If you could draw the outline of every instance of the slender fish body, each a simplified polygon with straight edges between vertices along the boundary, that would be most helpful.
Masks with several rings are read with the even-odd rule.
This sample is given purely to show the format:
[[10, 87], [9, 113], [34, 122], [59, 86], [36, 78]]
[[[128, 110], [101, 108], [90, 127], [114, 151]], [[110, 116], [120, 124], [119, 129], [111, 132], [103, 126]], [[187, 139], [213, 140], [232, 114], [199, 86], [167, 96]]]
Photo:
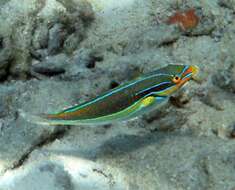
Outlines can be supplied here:
[[175, 92], [188, 81], [194, 77], [198, 72], [198, 67], [191, 65], [169, 65], [144, 75], [138, 78], [109, 91], [91, 100], [56, 113], [52, 114], [40, 114], [32, 116], [26, 113], [22, 114], [29, 119], [31, 122], [48, 125], [68, 125], [91, 124], [102, 124], [131, 119], [157, 107], [168, 100], [169, 96]]

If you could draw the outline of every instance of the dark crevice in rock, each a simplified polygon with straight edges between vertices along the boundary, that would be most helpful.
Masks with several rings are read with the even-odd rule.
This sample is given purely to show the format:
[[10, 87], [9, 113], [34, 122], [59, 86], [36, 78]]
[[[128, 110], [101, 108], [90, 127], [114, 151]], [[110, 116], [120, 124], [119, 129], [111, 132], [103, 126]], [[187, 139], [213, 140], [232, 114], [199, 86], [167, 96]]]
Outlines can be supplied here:
[[173, 95], [169, 98], [170, 101], [169, 102], [174, 106], [178, 108], [184, 108], [186, 104], [190, 102], [191, 98], [192, 98], [187, 91], [183, 89], [183, 90], [180, 91]]
[[29, 74], [29, 78], [32, 79], [43, 80], [47, 80], [48, 78], [49, 77], [42, 74], [35, 72], [31, 69], [30, 73]]
[[177, 39], [173, 39], [169, 41], [166, 41], [160, 44], [158, 48], [165, 47], [170, 47], [171, 46], [179, 40], [179, 38]]
[[59, 130], [58, 130], [46, 138], [45, 138], [40, 142], [37, 144], [38, 149], [39, 148], [40, 148], [44, 146], [52, 143], [53, 142], [58, 139], [62, 139], [67, 133], [70, 129], [70, 127], [68, 126], [63, 128]]
[[108, 88], [113, 89], [117, 87], [120, 85], [117, 81], [111, 81], [110, 86], [110, 87]]
[[39, 142], [37, 143], [33, 146], [25, 153], [24, 153], [18, 161], [14, 163], [12, 167], [9, 169], [13, 170], [18, 168], [22, 166], [28, 159], [30, 155], [35, 149], [40, 148], [46, 145], [50, 144], [56, 140], [59, 139], [63, 138], [67, 133], [70, 128], [71, 127], [65, 127], [58, 130], [48, 136], [43, 136], [45, 137], [40, 138]]
[[95, 55], [95, 54], [92, 56], [93, 58], [96, 62], [100, 62], [104, 60], [102, 59], [104, 59], [102, 55]]
[[59, 69], [61, 68], [55, 69], [54, 67], [53, 71], [47, 69], [43, 69], [42, 68], [38, 69], [34, 69], [35, 72], [40, 74], [46, 76], [50, 77], [62, 74], [66, 73], [65, 72], [65, 70], [63, 69]]
[[177, 97], [175, 97], [171, 96], [170, 99], [170, 103], [174, 106], [178, 108], [183, 108], [185, 104], [186, 104], [190, 101], [186, 99], [187, 100], [181, 100]]
[[231, 131], [230, 129], [230, 136], [229, 134], [230, 139], [235, 139], [235, 123], [230, 127]]
[[86, 64], [86, 68], [91, 69], [95, 68], [96, 64], [96, 62], [100, 62], [103, 61], [103, 56], [99, 55], [94, 55], [96, 54], [92, 55], [91, 55], [90, 59]]
[[12, 65], [14, 61], [12, 57], [8, 57], [10, 58], [7, 60], [8, 63], [5, 68], [4, 73], [1, 77], [0, 80], [0, 82], [2, 82], [6, 81], [9, 77], [11, 65]]
[[184, 33], [184, 36], [193, 38], [193, 37], [197, 38], [198, 37], [204, 37], [208, 36], [211, 37], [214, 30], [209, 31], [211, 32], [205, 33], [201, 33], [195, 34], [197, 33], [193, 34], [195, 33]]
[[0, 37], [0, 49], [4, 48], [3, 47], [3, 37]]
[[86, 67], [89, 69], [95, 68], [96, 63], [94, 59], [91, 60], [91, 61], [86, 64]]
[[97, 168], [93, 168], [93, 172], [95, 172], [101, 175], [109, 180], [109, 184], [112, 185], [115, 183], [114, 179], [112, 175], [113, 174], [107, 174], [102, 170]]

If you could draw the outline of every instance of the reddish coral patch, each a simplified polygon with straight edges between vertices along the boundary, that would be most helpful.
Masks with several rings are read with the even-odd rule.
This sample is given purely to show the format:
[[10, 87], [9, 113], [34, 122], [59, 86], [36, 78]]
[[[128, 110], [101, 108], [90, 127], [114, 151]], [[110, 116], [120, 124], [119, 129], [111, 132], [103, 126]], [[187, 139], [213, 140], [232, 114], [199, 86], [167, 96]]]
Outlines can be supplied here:
[[199, 17], [196, 15], [195, 10], [196, 9], [190, 9], [184, 12], [180, 12], [178, 10], [174, 15], [170, 16], [167, 21], [168, 24], [178, 24], [182, 30], [186, 31], [186, 30], [194, 28], [198, 25], [199, 21]]

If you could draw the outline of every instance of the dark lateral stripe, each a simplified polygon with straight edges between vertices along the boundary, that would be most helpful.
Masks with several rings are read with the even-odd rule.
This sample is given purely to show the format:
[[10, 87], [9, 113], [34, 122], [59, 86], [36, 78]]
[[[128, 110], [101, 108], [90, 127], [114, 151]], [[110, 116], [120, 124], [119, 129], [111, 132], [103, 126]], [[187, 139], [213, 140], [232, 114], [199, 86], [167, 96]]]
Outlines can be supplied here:
[[162, 91], [174, 85], [172, 84], [174, 83], [168, 82], [163, 82], [159, 84], [151, 87], [139, 92], [140, 93], [138, 93], [135, 95], [143, 97], [151, 93], [155, 92]]
[[59, 113], [67, 113], [71, 112], [76, 111], [94, 103], [101, 101], [105, 98], [126, 89], [135, 85], [147, 79], [153, 78], [157, 76], [169, 76], [169, 74], [161, 73], [154, 73], [150, 75], [143, 78], [141, 78], [130, 83], [126, 85], [124, 85], [115, 89], [111, 90], [111, 91], [104, 94], [93, 99], [94, 100], [88, 101], [86, 102], [66, 109]]

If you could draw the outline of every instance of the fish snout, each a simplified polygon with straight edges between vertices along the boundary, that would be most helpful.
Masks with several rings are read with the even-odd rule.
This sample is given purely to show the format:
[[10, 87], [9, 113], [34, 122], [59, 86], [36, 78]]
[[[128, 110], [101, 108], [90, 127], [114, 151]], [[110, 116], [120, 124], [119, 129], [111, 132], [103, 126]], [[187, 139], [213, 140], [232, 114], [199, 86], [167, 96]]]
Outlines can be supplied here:
[[197, 75], [199, 71], [199, 67], [195, 65], [191, 65], [189, 66], [188, 66], [187, 70], [184, 71], [184, 73], [182, 73], [182, 80], [187, 80], [187, 81], [191, 79], [194, 79]]
[[193, 79], [198, 75], [199, 71], [199, 67], [195, 65], [191, 65], [193, 66], [189, 66], [191, 67], [192, 77]]

